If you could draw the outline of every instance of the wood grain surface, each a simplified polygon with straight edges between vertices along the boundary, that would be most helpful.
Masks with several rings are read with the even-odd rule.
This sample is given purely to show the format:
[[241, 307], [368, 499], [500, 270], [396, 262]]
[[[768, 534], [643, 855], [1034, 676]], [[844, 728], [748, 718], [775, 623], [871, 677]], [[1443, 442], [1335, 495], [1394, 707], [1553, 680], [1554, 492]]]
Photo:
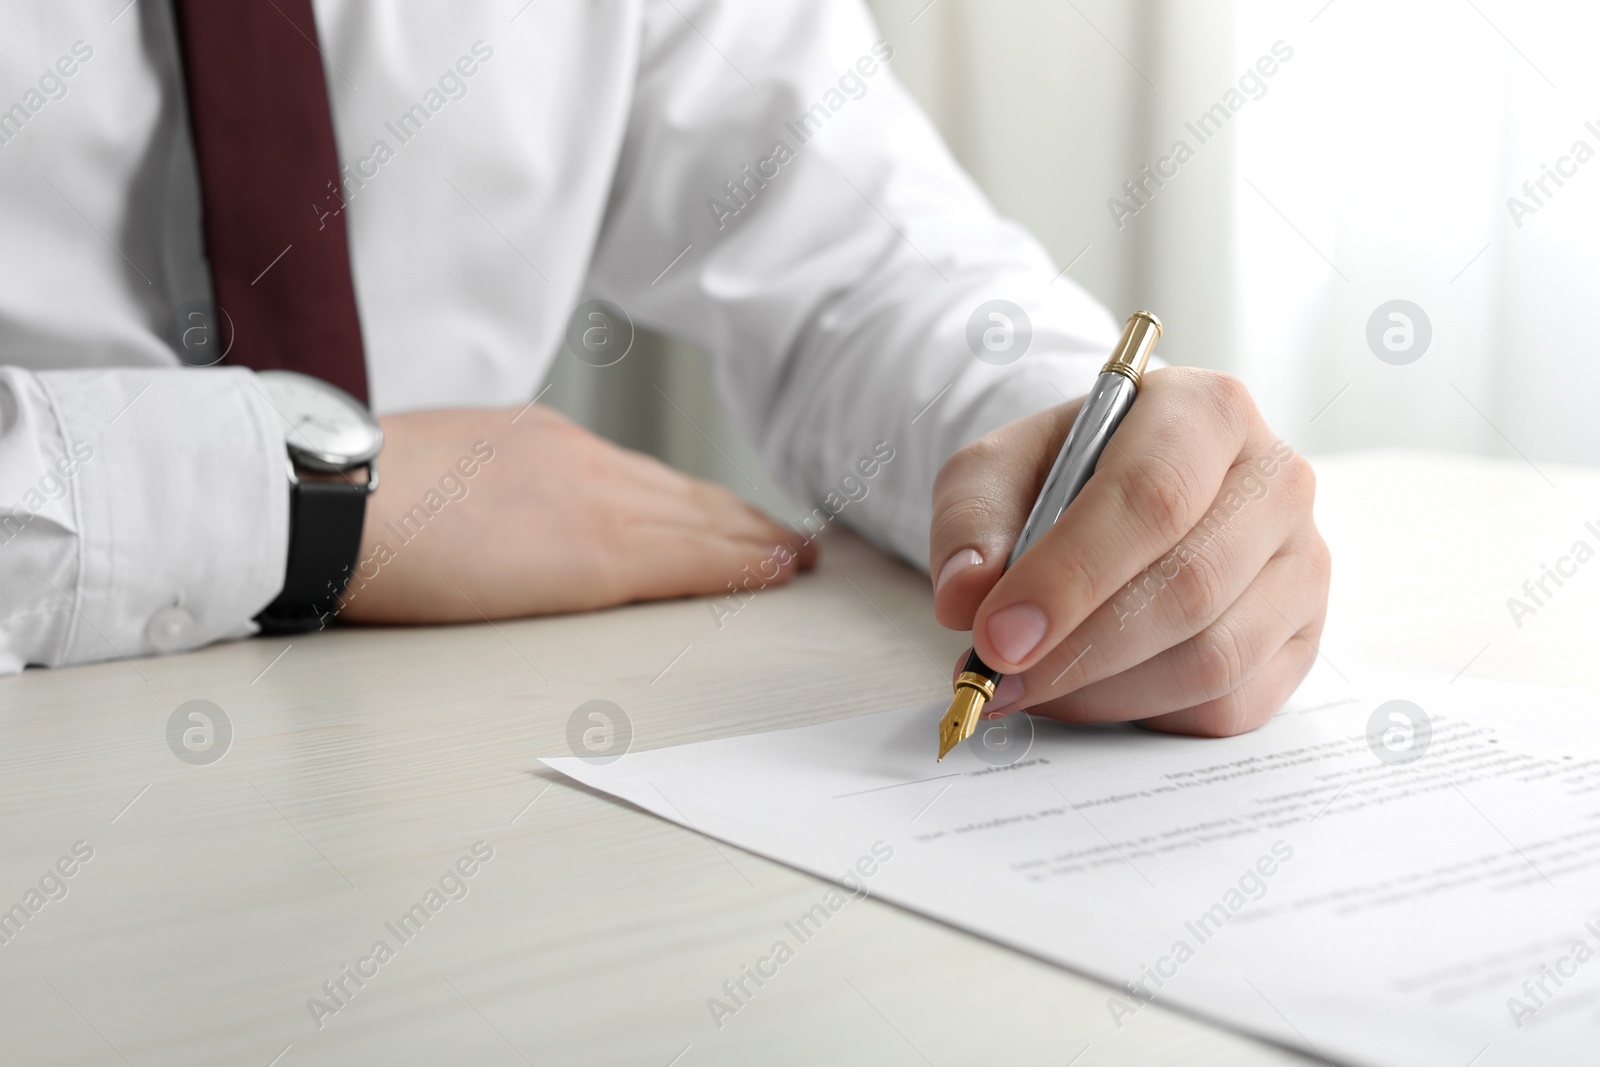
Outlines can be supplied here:
[[[871, 899], [851, 903], [736, 1015], [716, 1025], [706, 1003], [822, 895], [825, 883], [644, 814], [545, 772], [536, 758], [569, 752], [569, 720], [585, 701], [610, 700], [625, 713], [634, 750], [787, 726], [943, 698], [963, 639], [932, 621], [927, 578], [845, 534], [827, 539], [821, 570], [788, 588], [763, 591], [719, 627], [707, 601], [649, 604], [573, 617], [430, 629], [342, 629], [306, 638], [239, 641], [193, 654], [0, 678], [0, 909], [22, 904], [27, 918], [0, 922], [0, 1063], [78, 1065], [618, 1064], [685, 1067], [707, 1064], [1249, 1064], [1306, 1062], [1300, 1057], [1155, 1006], [1116, 1029], [1103, 985]], [[1592, 641], [1600, 629], [1600, 561], [1582, 570], [1517, 627], [1505, 602], [1581, 537], [1600, 547], [1600, 473], [1578, 469], [1381, 452], [1320, 462], [1319, 517], [1335, 554], [1335, 589], [1325, 657], [1600, 689]], [[233, 733], [220, 760], [189, 764], [169, 746], [169, 721], [193, 699], [220, 707]]]

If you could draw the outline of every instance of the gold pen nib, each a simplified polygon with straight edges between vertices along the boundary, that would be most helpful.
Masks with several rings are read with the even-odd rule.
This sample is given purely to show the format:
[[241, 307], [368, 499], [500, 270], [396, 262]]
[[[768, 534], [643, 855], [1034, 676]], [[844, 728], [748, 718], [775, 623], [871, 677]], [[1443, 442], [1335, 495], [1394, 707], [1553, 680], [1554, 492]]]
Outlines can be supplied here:
[[939, 732], [940, 740], [939, 761], [974, 733], [982, 708], [993, 696], [995, 682], [975, 672], [962, 672], [954, 683], [954, 696], [947, 712], [941, 721]]

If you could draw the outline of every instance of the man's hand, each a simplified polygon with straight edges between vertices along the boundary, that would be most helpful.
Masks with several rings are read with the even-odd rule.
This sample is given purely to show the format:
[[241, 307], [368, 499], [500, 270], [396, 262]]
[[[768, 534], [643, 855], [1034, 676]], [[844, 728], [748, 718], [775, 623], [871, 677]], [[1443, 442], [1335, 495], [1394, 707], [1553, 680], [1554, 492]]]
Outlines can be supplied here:
[[550, 409], [534, 406], [518, 416], [518, 408], [439, 410], [385, 416], [380, 488], [368, 501], [361, 553], [339, 616], [350, 621], [397, 623], [454, 622], [586, 610], [640, 600], [724, 593], [754, 573], [767, 584], [780, 584], [815, 562], [815, 548], [719, 486], [690, 478], [644, 455], [622, 449], [584, 430]]
[[1009, 572], [1003, 566], [1082, 401], [1011, 423], [958, 451], [946, 462], [935, 483], [931, 551], [938, 620], [951, 629], [972, 629], [974, 645], [986, 664], [1005, 673], [988, 715], [1021, 710], [1083, 723], [1138, 720], [1160, 730], [1214, 737], [1257, 728], [1276, 712], [1311, 667], [1325, 617], [1331, 558], [1311, 518], [1314, 480], [1309, 464], [1269, 431], [1243, 385], [1227, 375], [1189, 368], [1168, 368], [1147, 373], [1140, 393], [1080, 495]]

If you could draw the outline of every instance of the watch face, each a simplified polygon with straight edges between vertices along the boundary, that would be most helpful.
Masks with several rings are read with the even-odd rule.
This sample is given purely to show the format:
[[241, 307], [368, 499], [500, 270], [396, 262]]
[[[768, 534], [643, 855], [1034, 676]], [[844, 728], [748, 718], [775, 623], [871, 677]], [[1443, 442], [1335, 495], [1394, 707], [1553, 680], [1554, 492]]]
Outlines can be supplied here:
[[286, 443], [293, 458], [307, 467], [330, 471], [342, 471], [365, 464], [375, 458], [383, 442], [382, 430], [368, 411], [345, 392], [316, 378], [290, 371], [266, 370], [256, 374], [261, 389], [278, 412], [284, 425]]

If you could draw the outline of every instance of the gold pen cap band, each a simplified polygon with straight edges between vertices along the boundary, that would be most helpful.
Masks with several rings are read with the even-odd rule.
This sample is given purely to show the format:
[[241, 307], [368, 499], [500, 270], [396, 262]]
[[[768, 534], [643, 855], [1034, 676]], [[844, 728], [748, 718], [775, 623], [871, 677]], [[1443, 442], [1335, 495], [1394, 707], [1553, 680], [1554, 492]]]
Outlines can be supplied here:
[[1164, 330], [1160, 321], [1152, 312], [1138, 310], [1129, 316], [1122, 336], [1112, 356], [1104, 366], [1101, 372], [1113, 372], [1125, 376], [1138, 385], [1155, 345]]

